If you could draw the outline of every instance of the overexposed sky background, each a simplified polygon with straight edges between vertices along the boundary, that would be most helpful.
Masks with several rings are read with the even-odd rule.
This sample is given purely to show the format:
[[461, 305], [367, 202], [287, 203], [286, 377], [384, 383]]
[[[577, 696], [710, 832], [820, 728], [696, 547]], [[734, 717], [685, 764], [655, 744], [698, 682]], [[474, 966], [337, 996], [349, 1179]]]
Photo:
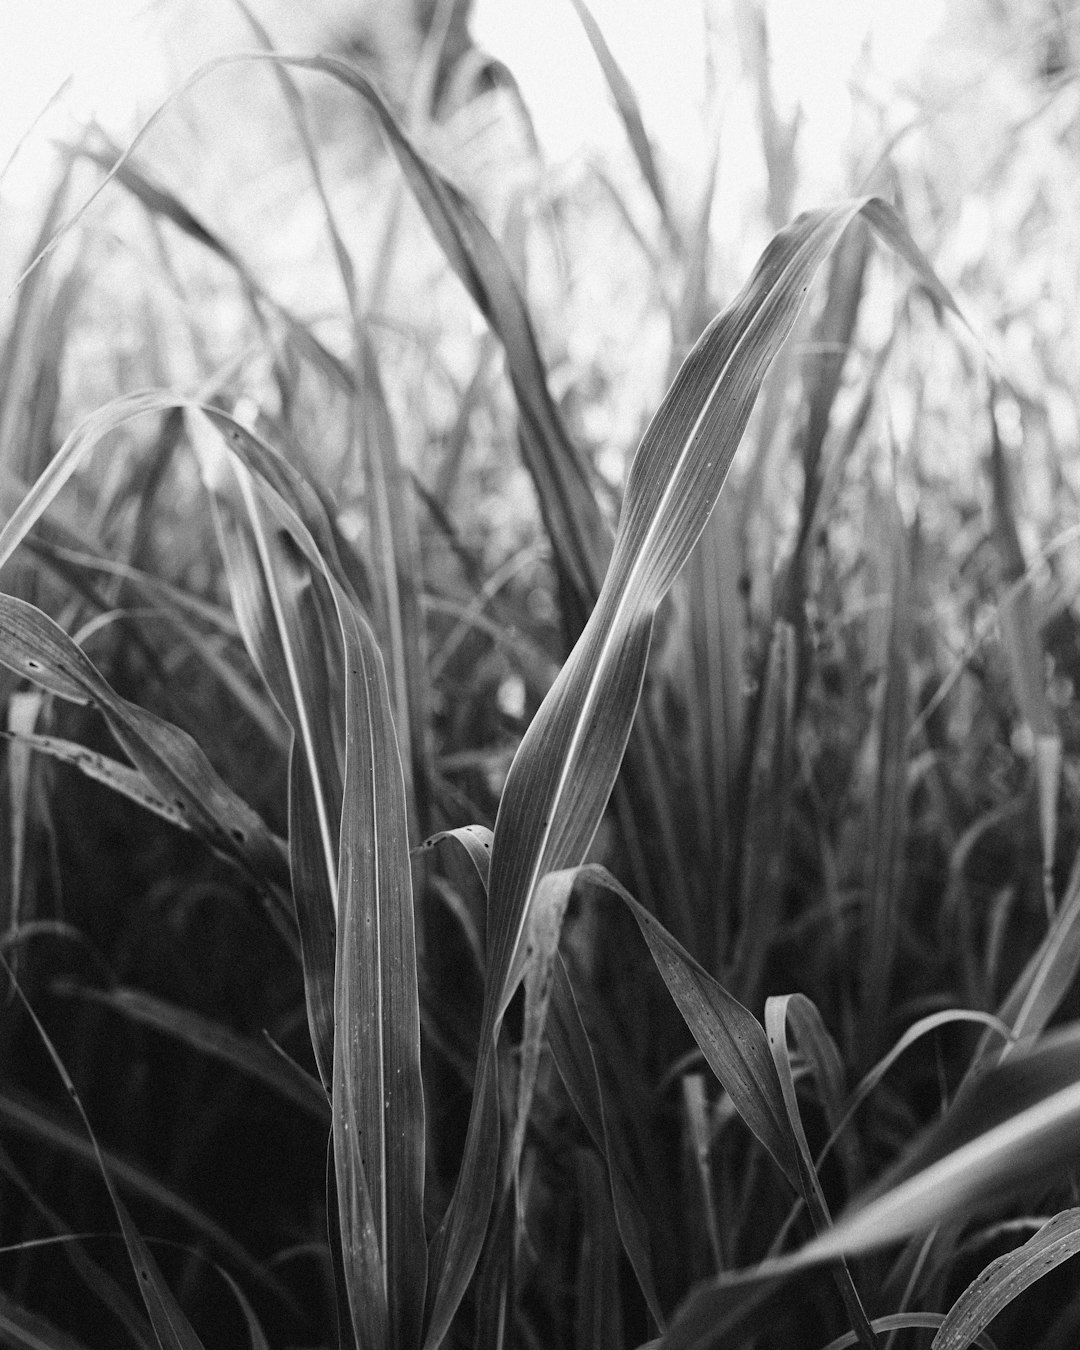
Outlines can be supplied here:
[[[70, 75], [60, 107], [33, 129], [8, 174], [8, 185], [29, 183], [46, 158], [42, 148], [72, 114], [81, 119], [91, 112], [119, 134], [134, 112], [167, 92], [169, 75], [154, 42], [155, 13], [168, 11], [169, 0], [3, 0], [0, 4], [0, 51], [4, 52], [5, 78], [0, 84], [0, 165], [4, 165], [52, 95]], [[771, 0], [769, 22], [775, 91], [782, 110], [802, 106], [801, 152], [813, 178], [815, 162], [825, 167], [846, 133], [850, 117], [850, 80], [857, 61], [895, 96], [914, 75], [922, 52], [944, 13], [942, 0]], [[569, 0], [536, 0], [527, 6], [510, 0], [477, 0], [472, 27], [479, 44], [507, 62], [521, 83], [550, 162], [557, 163], [620, 134], [601, 75]], [[641, 100], [651, 135], [671, 156], [700, 162], [704, 76], [701, 0], [592, 0], [591, 10]], [[235, 25], [235, 10], [221, 0], [224, 21]]]

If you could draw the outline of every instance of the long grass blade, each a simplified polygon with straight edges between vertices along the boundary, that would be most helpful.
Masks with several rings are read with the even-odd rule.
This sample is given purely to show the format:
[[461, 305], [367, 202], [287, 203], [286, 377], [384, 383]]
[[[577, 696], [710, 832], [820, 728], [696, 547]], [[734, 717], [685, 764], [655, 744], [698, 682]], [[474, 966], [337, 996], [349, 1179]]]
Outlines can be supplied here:
[[[939, 1313], [906, 1312], [886, 1315], [874, 1319], [871, 1325], [874, 1332], [893, 1332], [905, 1329], [920, 1329], [931, 1330], [940, 1328], [943, 1324], [943, 1315]], [[823, 1350], [845, 1350], [856, 1343], [855, 1333], [848, 1333], [831, 1341]], [[971, 1343], [979, 1346], [981, 1350], [998, 1350], [993, 1342], [986, 1334], [980, 1334]]]
[[1011, 1029], [1015, 1039], [1027, 1038], [1042, 1033], [1072, 986], [1080, 966], [1080, 854], [1078, 854], [1060, 907], [1048, 932], [1032, 956], [999, 1009], [999, 1016]]
[[[126, 1193], [157, 1206], [186, 1224], [235, 1268], [241, 1270], [247, 1279], [281, 1299], [289, 1299], [284, 1285], [218, 1224], [194, 1205], [138, 1167], [107, 1149], [102, 1149], [112, 1176]], [[0, 1116], [6, 1128], [38, 1143], [43, 1143], [91, 1168], [96, 1167], [96, 1154], [85, 1137], [41, 1103], [9, 1085], [0, 1089]]]
[[344, 689], [340, 643], [329, 630], [336, 620], [325, 612], [333, 607], [321, 581], [297, 552], [271, 542], [248, 485], [218, 462], [221, 442], [216, 432], [193, 413], [194, 443], [211, 501], [215, 527], [236, 614], [248, 652], [291, 731], [288, 810], [290, 871], [300, 937], [309, 1028], [321, 1078], [328, 1094], [331, 1088], [334, 1034], [334, 985], [340, 813], [342, 808]]
[[[835, 1073], [835, 1049], [824, 1030], [815, 1006], [803, 994], [769, 998], [765, 1010], [765, 1026], [795, 1147], [803, 1196], [818, 1233], [827, 1231], [831, 1223], [831, 1217], [805, 1133], [798, 1104], [787, 1034], [790, 1009], [797, 1008], [794, 1020], [801, 1044], [805, 1040], [811, 1063], [814, 1067], [823, 1099], [832, 1099]], [[846, 1261], [841, 1261], [834, 1274], [856, 1341], [871, 1350], [878, 1344], [871, 1327]]]
[[584, 0], [571, 0], [607, 83], [640, 170], [658, 208], [663, 225], [673, 242], [678, 242], [678, 234], [668, 206], [667, 197], [634, 89], [612, 52], [599, 25]]
[[582, 1200], [583, 1218], [576, 1279], [575, 1350], [621, 1350], [625, 1344], [618, 1274], [618, 1238], [601, 1162], [594, 1154], [582, 1148], [574, 1154], [575, 1171]]
[[98, 1168], [105, 1182], [113, 1208], [117, 1217], [148, 1316], [163, 1350], [203, 1350], [202, 1343], [171, 1291], [121, 1197], [96, 1138], [76, 1087], [55, 1047], [15, 978], [5, 958], [0, 955], [0, 961], [54, 1066], [68, 1096], [74, 1104], [93, 1149]]
[[1012, 483], [992, 395], [990, 411], [991, 433], [990, 471], [993, 509], [992, 536], [999, 558], [1001, 586], [1008, 591], [1000, 606], [999, 617], [1016, 700], [1022, 717], [1032, 735], [1043, 860], [1044, 897], [1048, 918], [1052, 920], [1056, 908], [1052, 877], [1057, 828], [1057, 809], [1063, 748], [1062, 737], [1048, 700], [1045, 684], [1046, 654], [1041, 636], [1034, 596], [1030, 587], [1017, 585], [1029, 572], [1017, 527]]
[[33, 1312], [19, 1305], [4, 1292], [0, 1290], [0, 1337], [10, 1350], [86, 1350], [85, 1344], [59, 1329], [40, 1314]]
[[890, 208], [875, 198], [804, 215], [772, 241], [742, 293], [711, 325], [684, 364], [643, 439], [631, 469], [614, 550], [599, 600], [574, 650], [528, 730], [512, 766], [500, 805], [492, 854], [487, 986], [472, 1117], [455, 1192], [433, 1245], [431, 1300], [426, 1345], [432, 1350], [444, 1336], [478, 1259], [496, 1181], [499, 1129], [495, 1045], [526, 930], [528, 912], [540, 879], [548, 872], [579, 864], [593, 839], [617, 775], [637, 707], [656, 609], [689, 555], [712, 511], [748, 420], [765, 371], [799, 314], [810, 282], [851, 220], [860, 212], [908, 259], [943, 305], [956, 308]]
[[0, 733], [3, 740], [28, 752], [33, 751], [77, 769], [87, 777], [107, 787], [180, 829], [190, 831], [191, 827], [185, 813], [157, 792], [141, 771], [78, 743], [52, 736], [8, 730]]
[[[892, 1172], [826, 1230], [799, 1250], [702, 1283], [685, 1300], [662, 1343], [666, 1350], [689, 1350], [721, 1343], [721, 1332], [747, 1334], [765, 1300], [784, 1281], [821, 1265], [873, 1250], [962, 1217], [985, 1204], [997, 1204], [1014, 1189], [1039, 1178], [1049, 1181], [1054, 1172], [1076, 1161], [1080, 1107], [1080, 1030], [1074, 1025], [1047, 1036], [1041, 1045], [986, 1071]], [[1052, 1235], [1048, 1250], [1055, 1251]]]
[[[416, 1338], [425, 1282], [423, 1211], [424, 1116], [419, 1073], [419, 1019], [404, 788], [380, 653], [348, 587], [337, 551], [336, 537], [316, 491], [278, 455], [222, 412], [204, 411], [231, 457], [214, 459], [202, 435], [203, 472], [213, 501], [226, 503], [246, 526], [246, 553], [227, 552], [242, 578], [262, 578], [240, 589], [240, 625], [253, 635], [252, 659], [263, 658], [271, 691], [299, 718], [312, 682], [304, 677], [304, 642], [323, 624], [314, 652], [325, 654], [333, 710], [344, 736], [304, 736], [309, 786], [336, 769], [345, 776], [336, 810], [325, 799], [319, 830], [325, 887], [339, 899], [330, 1026], [338, 1025], [333, 1044], [334, 1137], [350, 1307], [374, 1343], [410, 1344]], [[170, 773], [171, 794], [201, 826], [209, 812], [235, 851], [247, 844], [253, 830], [222, 784], [206, 775], [191, 740], [116, 697], [84, 655], [55, 624], [0, 596], [0, 614], [15, 613], [28, 633], [29, 650], [13, 650], [10, 621], [5, 649], [21, 673], [35, 675], [55, 692], [100, 704], [134, 763], [152, 779]], [[83, 424], [61, 449], [0, 534], [0, 561], [10, 555], [99, 438], [119, 422], [155, 409], [194, 406], [182, 398], [154, 393], [117, 401]], [[305, 589], [317, 602], [313, 612], [299, 602]], [[333, 930], [323, 921], [318, 932], [324, 947]], [[325, 1073], [327, 1045], [315, 1043]], [[228, 496], [229, 473], [234, 473], [236, 492]], [[192, 422], [205, 434], [204, 421], [196, 414]]]
[[743, 829], [739, 893], [739, 937], [732, 983], [749, 1002], [755, 1000], [769, 951], [782, 915], [787, 866], [787, 842], [795, 759], [794, 726], [796, 670], [795, 630], [782, 619], [775, 624], [765, 667], [764, 684], [758, 708], [750, 759]]
[[106, 1007], [135, 1023], [152, 1028], [262, 1084], [322, 1123], [330, 1123], [329, 1104], [316, 1081], [288, 1068], [282, 1056], [259, 1042], [239, 1034], [220, 1022], [138, 989], [119, 986], [111, 989], [99, 989], [88, 986], [54, 984], [55, 992]]
[[905, 860], [904, 849], [908, 826], [906, 745], [912, 717], [908, 674], [911, 621], [910, 579], [899, 505], [894, 498], [884, 503], [888, 576], [887, 626], [883, 636], [880, 665], [880, 700], [874, 737], [874, 777], [866, 825], [866, 915], [863, 925], [862, 959], [864, 1015], [862, 1019], [862, 1040], [870, 1055], [877, 1052], [899, 938], [899, 900]]
[[[395, 722], [422, 830], [429, 828], [429, 766], [426, 742], [428, 722], [423, 631], [419, 603], [419, 547], [410, 498], [397, 447], [395, 431], [380, 376], [376, 352], [364, 328], [354, 268], [324, 182], [318, 154], [301, 95], [286, 65], [276, 61], [272, 67], [294, 124], [322, 212], [348, 306], [353, 340], [354, 418], [364, 431], [363, 443], [368, 479], [366, 498], [382, 581], [379, 624], [388, 657], [388, 671], [394, 696]], [[261, 44], [272, 54], [274, 48], [268, 32], [243, 0], [234, 0]]]
[[[289, 692], [299, 708], [311, 688], [299, 674], [305, 626], [293, 584], [288, 606], [278, 578], [310, 576], [309, 595], [318, 614], [331, 602], [345, 684], [329, 693], [344, 700], [344, 778], [340, 799], [335, 891], [337, 896], [332, 1085], [334, 1158], [348, 1301], [356, 1333], [364, 1345], [406, 1347], [418, 1342], [426, 1276], [426, 1249], [423, 1224], [424, 1108], [420, 1076], [419, 1007], [405, 789], [385, 670], [377, 642], [353, 598], [320, 551], [316, 539], [277, 487], [273, 457], [264, 468], [257, 443], [220, 414], [216, 422], [227, 445], [244, 447], [233, 464], [270, 599], [277, 638], [290, 663]], [[319, 780], [321, 747], [311, 738], [309, 782]], [[291, 497], [303, 496], [298, 484], [287, 484]], [[324, 637], [332, 617], [324, 613]]]
[[927, 1230], [945, 1220], [964, 1216], [982, 1204], [997, 1200], [1036, 1176], [1048, 1176], [1077, 1157], [1077, 1130], [1080, 1119], [1080, 1033], [1075, 1025], [1047, 1036], [1033, 1051], [1015, 1054], [977, 1079], [943, 1118], [887, 1177], [876, 1186], [874, 1196], [840, 1217], [834, 1227], [801, 1250], [803, 1260], [831, 1260], [843, 1254], [871, 1250]]
[[15, 1185], [61, 1243], [64, 1256], [88, 1288], [124, 1328], [138, 1350], [157, 1350], [152, 1330], [143, 1313], [138, 1309], [118, 1281], [84, 1251], [82, 1243], [72, 1238], [69, 1223], [46, 1203], [16, 1165], [5, 1149], [0, 1145], [0, 1169], [6, 1178]]

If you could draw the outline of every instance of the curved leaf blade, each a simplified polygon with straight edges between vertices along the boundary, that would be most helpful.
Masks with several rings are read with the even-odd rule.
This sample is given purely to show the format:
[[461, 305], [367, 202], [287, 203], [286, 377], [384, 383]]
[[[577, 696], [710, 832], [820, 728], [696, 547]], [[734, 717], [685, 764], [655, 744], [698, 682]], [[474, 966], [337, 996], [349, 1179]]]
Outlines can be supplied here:
[[956, 307], [893, 210], [873, 197], [802, 215], [771, 241], [741, 294], [714, 320], [684, 362], [640, 444], [630, 472], [615, 545], [597, 604], [568, 660], [525, 735], [509, 773], [496, 822], [490, 874], [487, 985], [472, 1117], [458, 1183], [432, 1249], [433, 1285], [426, 1346], [441, 1342], [476, 1265], [496, 1182], [497, 1159], [490, 1132], [498, 1129], [498, 1102], [483, 1100], [483, 1093], [498, 1093], [494, 1046], [519, 966], [518, 957], [535, 891], [544, 874], [581, 863], [593, 839], [617, 776], [638, 704], [656, 609], [690, 554], [715, 505], [769, 364], [791, 331], [814, 276], [852, 219], [860, 213], [912, 264], [938, 303], [955, 311]]
[[62, 697], [97, 705], [117, 740], [137, 768], [202, 840], [237, 863], [262, 888], [287, 884], [284, 856], [279, 843], [255, 812], [222, 781], [196, 742], [185, 732], [116, 694], [88, 657], [59, 625], [31, 604], [0, 593], [0, 663]]
[[1019, 1249], [1005, 1254], [989, 1264], [964, 1291], [948, 1312], [933, 1341], [932, 1350], [965, 1350], [1003, 1309], [1025, 1290], [1056, 1267], [1080, 1252], [1080, 1208], [1073, 1208], [1056, 1215]]

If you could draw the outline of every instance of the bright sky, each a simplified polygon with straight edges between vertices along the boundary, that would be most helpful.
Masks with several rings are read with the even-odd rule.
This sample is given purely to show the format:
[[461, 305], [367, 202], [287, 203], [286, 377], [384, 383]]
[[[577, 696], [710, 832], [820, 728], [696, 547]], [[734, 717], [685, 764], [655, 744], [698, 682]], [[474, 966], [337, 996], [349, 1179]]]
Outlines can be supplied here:
[[[942, 20], [946, 0], [766, 0], [774, 89], [782, 111], [803, 110], [802, 151], [810, 163], [837, 159], [849, 126], [851, 74], [864, 43], [870, 42], [871, 67], [879, 87], [893, 94], [915, 71], [924, 46]], [[476, 0], [473, 30], [480, 44], [505, 60], [518, 78], [549, 154], [558, 160], [600, 140], [621, 137], [599, 69], [569, 0], [536, 0], [528, 5], [499, 0]], [[637, 95], [649, 131], [671, 156], [700, 168], [706, 150], [701, 109], [704, 91], [702, 10], [710, 0], [589, 0], [589, 7]], [[732, 0], [711, 0], [722, 22], [731, 27]], [[739, 74], [739, 53], [731, 51], [720, 77]]]
[[[93, 111], [107, 123], [123, 118], [141, 92], [156, 88], [162, 76], [150, 39], [153, 17], [148, 0], [0, 0], [0, 50], [4, 55], [4, 78], [0, 83], [0, 167], [64, 78], [75, 77], [64, 104], [78, 116]], [[941, 17], [945, 0], [770, 0], [769, 17], [775, 86], [783, 103], [803, 105], [803, 151], [811, 158], [835, 152], [847, 127], [850, 73], [862, 43], [871, 34], [874, 67], [893, 86], [912, 71], [925, 41]], [[600, 75], [569, 0], [476, 0], [473, 29], [481, 44], [507, 61], [521, 82], [549, 156], [555, 162], [619, 134]], [[592, 11], [640, 98], [650, 131], [674, 158], [702, 163], [702, 0], [591, 0]], [[42, 155], [33, 148], [63, 125], [55, 114], [33, 133], [7, 183], [29, 176]], [[226, 0], [206, 0], [208, 11]], [[722, 14], [728, 0], [714, 0]]]
[[[0, 168], [25, 136], [27, 141], [10, 173], [9, 184], [28, 188], [44, 163], [41, 145], [65, 126], [65, 115], [84, 117], [92, 112], [108, 123], [128, 118], [139, 91], [150, 77], [152, 88], [155, 59], [152, 46], [146, 41], [145, 0], [0, 0], [0, 51], [5, 59], [0, 89]], [[72, 82], [56, 108], [31, 131], [35, 121], [62, 83], [70, 77]]]

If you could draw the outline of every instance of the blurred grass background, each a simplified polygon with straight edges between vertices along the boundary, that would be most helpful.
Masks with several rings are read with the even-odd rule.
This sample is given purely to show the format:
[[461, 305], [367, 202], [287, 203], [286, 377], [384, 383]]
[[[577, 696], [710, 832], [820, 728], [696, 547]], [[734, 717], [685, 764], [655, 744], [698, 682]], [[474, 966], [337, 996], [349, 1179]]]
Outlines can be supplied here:
[[[856, 223], [769, 376], [716, 514], [659, 617], [632, 751], [594, 852], [751, 1011], [790, 989], [814, 998], [852, 1086], [918, 1016], [958, 1007], [996, 1013], [1069, 897], [1080, 787], [1077, 335], [1080, 95], [1077, 12], [1053, 0], [957, 0], [901, 21], [885, 5], [869, 38], [857, 5], [806, 21], [753, 0], [638, 8], [639, 27], [597, 2], [589, 15], [567, 0], [514, 26], [498, 4], [415, 6], [161, 0], [138, 15], [139, 108], [65, 88], [5, 170], [0, 448], [6, 514], [80, 420], [115, 397], [149, 385], [208, 396], [254, 427], [316, 483], [330, 505], [387, 654], [397, 616], [413, 614], [415, 645], [391, 695], [409, 713], [413, 840], [466, 823], [492, 825], [513, 752], [581, 627], [553, 541], [567, 520], [530, 471], [502, 348], [452, 270], [366, 107], [312, 71], [294, 71], [321, 183], [271, 67], [234, 62], [184, 84], [205, 60], [258, 47], [337, 54], [371, 73], [417, 146], [476, 205], [527, 301], [556, 409], [580, 455], [598, 556], [617, 513], [630, 457], [680, 360], [796, 211], [867, 190], [891, 199], [1004, 373], [992, 397], [974, 349], [937, 323], [921, 286]], [[335, 1336], [325, 1231], [325, 1116], [252, 1080], [251, 1059], [266, 1037], [311, 1069], [301, 973], [242, 878], [199, 844], [72, 768], [9, 745], [0, 866], [6, 949], [76, 1080], [102, 1143], [132, 1168], [127, 1188], [144, 1231], [174, 1243], [159, 1260], [209, 1344], [237, 1344], [243, 1325], [214, 1260], [242, 1281], [276, 1346], [330, 1344]], [[280, 836], [287, 830], [285, 735], [238, 638], [202, 488], [179, 418], [163, 414], [112, 430], [9, 568], [4, 587], [60, 619], [122, 694], [191, 732], [222, 776]], [[587, 895], [574, 899], [564, 943], [587, 982], [582, 1006], [628, 1169], [647, 1209], [660, 1300], [669, 1312], [698, 1278], [764, 1257], [789, 1208], [673, 1010], [627, 915]], [[117, 1344], [116, 1310], [84, 1302], [69, 1245], [25, 1245], [54, 1232], [77, 1233], [103, 1273], [125, 1278], [106, 1196], [31, 1027], [12, 1003], [0, 1023], [0, 1288], [88, 1346]], [[638, 1345], [651, 1324], [619, 1248], [597, 1157], [546, 1059], [529, 1136], [511, 1335], [524, 1345]], [[445, 849], [423, 864], [422, 1000], [431, 1218], [446, 1205], [465, 1133], [479, 1015], [483, 900], [467, 867]], [[837, 1204], [943, 1109], [974, 1053], [977, 1031], [953, 1026], [918, 1044], [859, 1115], [850, 1158], [822, 1178]], [[946, 1306], [992, 1254], [1076, 1197], [1073, 1176], [1035, 1187], [939, 1257], [867, 1261], [874, 1307]], [[5, 674], [9, 731], [42, 731], [115, 754], [97, 713], [30, 695]], [[1074, 1344], [1080, 1300], [1054, 1277], [1002, 1324], [1001, 1344]], [[775, 1344], [824, 1345], [844, 1324], [816, 1286], [779, 1309]], [[484, 1344], [500, 1268], [496, 1227], [454, 1342]], [[67, 229], [158, 95], [181, 88], [120, 170]], [[370, 381], [362, 407], [335, 376], [360, 331]], [[819, 1146], [834, 1122], [807, 1088], [808, 1129]], [[327, 201], [356, 273], [351, 292], [327, 222]], [[597, 1333], [585, 1314], [590, 1279], [604, 1294]], [[1077, 1015], [1070, 976], [1051, 1013]]]

